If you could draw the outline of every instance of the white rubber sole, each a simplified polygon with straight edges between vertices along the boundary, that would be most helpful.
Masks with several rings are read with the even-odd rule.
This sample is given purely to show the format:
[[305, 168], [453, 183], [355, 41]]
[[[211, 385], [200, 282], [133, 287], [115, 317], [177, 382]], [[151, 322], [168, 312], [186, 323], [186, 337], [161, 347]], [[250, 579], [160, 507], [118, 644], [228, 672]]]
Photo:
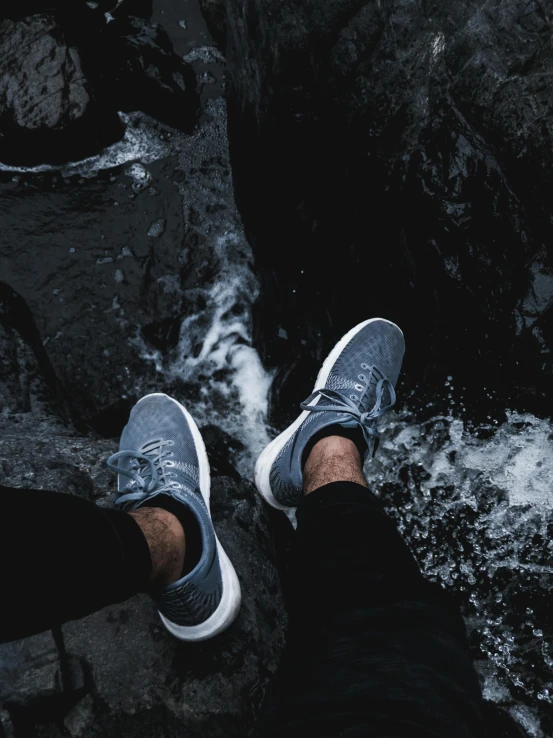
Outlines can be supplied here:
[[[216, 535], [215, 536], [223, 584], [221, 601], [214, 613], [204, 622], [194, 626], [181, 626], [170, 621], [160, 611], [159, 616], [167, 630], [178, 639], [185, 641], [202, 641], [213, 637], [228, 628], [236, 618], [239, 612], [241, 603], [241, 590], [238, 578], [234, 568]], [[199, 461], [199, 487], [211, 519], [210, 504], [210, 466], [204, 442], [200, 432], [194, 420], [184, 406], [164, 393], [153, 393], [142, 398], [137, 404], [150, 397], [163, 396], [171, 400], [181, 411], [185, 416], [192, 433]]]
[[[272, 466], [284, 446], [310, 414], [308, 410], [302, 412], [298, 418], [266, 447], [257, 460], [255, 467], [255, 481], [258, 491], [268, 504], [279, 510], [288, 511], [295, 508], [280, 504], [273, 494], [270, 483], [270, 473]], [[345, 347], [358, 332], [371, 323], [378, 321], [383, 321], [401, 330], [397, 325], [390, 321], [380, 318], [373, 318], [358, 324], [342, 337], [334, 347], [323, 363], [314, 385], [313, 392], [324, 387], [333, 366]], [[316, 397], [309, 405], [316, 405], [320, 398]]]

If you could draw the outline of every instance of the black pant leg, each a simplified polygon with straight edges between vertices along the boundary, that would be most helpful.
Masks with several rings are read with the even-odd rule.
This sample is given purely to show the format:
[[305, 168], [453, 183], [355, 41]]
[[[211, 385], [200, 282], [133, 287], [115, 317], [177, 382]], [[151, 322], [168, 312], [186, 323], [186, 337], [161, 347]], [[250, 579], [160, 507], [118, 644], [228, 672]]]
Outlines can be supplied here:
[[481, 696], [478, 680], [468, 655], [464, 622], [444, 591], [423, 578], [405, 543], [375, 497], [367, 489], [352, 483], [333, 483], [305, 497], [298, 509], [298, 524], [293, 562], [294, 578], [291, 597], [289, 634], [279, 669], [269, 689], [260, 715], [259, 732], [264, 737], [312, 735], [323, 738], [340, 736], [386, 738], [433, 736], [441, 738], [474, 738], [486, 735], [481, 713]]
[[92, 503], [71, 495], [47, 491], [8, 488], [0, 486], [0, 548], [2, 599], [0, 615], [0, 641], [6, 641], [30, 635], [93, 612], [109, 604], [122, 601], [146, 587], [151, 570], [151, 560], [147, 542], [139, 526], [131, 516], [121, 511], [101, 509]]

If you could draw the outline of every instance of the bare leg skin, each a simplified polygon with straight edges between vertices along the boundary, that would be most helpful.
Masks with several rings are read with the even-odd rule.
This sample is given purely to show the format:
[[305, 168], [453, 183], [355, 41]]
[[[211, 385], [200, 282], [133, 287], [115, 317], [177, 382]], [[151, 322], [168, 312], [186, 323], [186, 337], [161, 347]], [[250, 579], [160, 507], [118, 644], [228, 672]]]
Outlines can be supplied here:
[[139, 525], [143, 532], [148, 544], [152, 561], [152, 570], [150, 581], [152, 587], [165, 587], [181, 578], [183, 570], [185, 551], [185, 535], [181, 524], [176, 517], [164, 509], [151, 507], [144, 507], [130, 513]]
[[330, 436], [323, 438], [314, 445], [307, 459], [303, 469], [304, 489], [305, 495], [329, 483], [341, 481], [353, 482], [366, 487], [368, 486], [363, 474], [363, 463], [359, 452], [354, 442], [340, 436]]

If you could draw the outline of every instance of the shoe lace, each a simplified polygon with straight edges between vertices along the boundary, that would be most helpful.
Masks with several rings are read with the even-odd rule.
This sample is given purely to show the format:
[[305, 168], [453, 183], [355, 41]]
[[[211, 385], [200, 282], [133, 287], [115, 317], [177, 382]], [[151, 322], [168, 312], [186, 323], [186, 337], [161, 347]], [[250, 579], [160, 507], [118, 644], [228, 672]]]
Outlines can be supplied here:
[[[183, 489], [183, 485], [171, 477], [176, 475], [167, 469], [173, 467], [173, 462], [166, 460], [174, 454], [168, 449], [174, 445], [174, 441], [158, 439], [147, 442], [141, 446], [138, 452], [129, 450], [120, 451], [110, 456], [107, 462], [108, 468], [120, 475], [127, 477], [131, 480], [114, 501], [114, 506], [123, 507], [145, 500], [154, 490], [158, 493], [172, 489]], [[126, 469], [115, 463], [123, 459], [131, 459], [130, 468]]]
[[[374, 453], [381, 435], [376, 429], [376, 421], [396, 404], [396, 394], [393, 385], [385, 376], [376, 380], [375, 393], [375, 402], [372, 408], [362, 411], [362, 397], [359, 404], [339, 391], [330, 389], [316, 390], [300, 405], [302, 410], [315, 413], [326, 412], [342, 413], [355, 420], [362, 430], [364, 438], [370, 448], [372, 444]], [[370, 376], [365, 391], [367, 391], [371, 381], [376, 378], [376, 367], [370, 367]], [[328, 400], [330, 404], [309, 404], [318, 397], [323, 397]], [[384, 403], [384, 394], [387, 389], [389, 397], [388, 403]]]

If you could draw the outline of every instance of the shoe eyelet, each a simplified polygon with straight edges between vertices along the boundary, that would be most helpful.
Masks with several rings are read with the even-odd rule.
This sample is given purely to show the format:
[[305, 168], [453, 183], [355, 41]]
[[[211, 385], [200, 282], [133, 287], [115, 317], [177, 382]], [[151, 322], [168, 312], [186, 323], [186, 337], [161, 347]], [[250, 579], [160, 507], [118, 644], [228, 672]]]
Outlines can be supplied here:
[[350, 399], [354, 400], [355, 401], [359, 400], [358, 399], [357, 396], [352, 394], [351, 396], [350, 394]]
[[355, 387], [356, 391], [361, 392], [364, 390], [363, 386], [359, 384], [356, 384]]
[[366, 381], [366, 376], [363, 374], [359, 374], [358, 377], [361, 381]]
[[367, 370], [369, 369], [368, 365], [366, 363], [362, 363], [361, 366], [362, 369]]
[[167, 443], [169, 446], [173, 446], [175, 445], [175, 441], [171, 440], [168, 440]]

